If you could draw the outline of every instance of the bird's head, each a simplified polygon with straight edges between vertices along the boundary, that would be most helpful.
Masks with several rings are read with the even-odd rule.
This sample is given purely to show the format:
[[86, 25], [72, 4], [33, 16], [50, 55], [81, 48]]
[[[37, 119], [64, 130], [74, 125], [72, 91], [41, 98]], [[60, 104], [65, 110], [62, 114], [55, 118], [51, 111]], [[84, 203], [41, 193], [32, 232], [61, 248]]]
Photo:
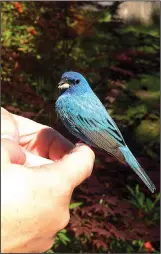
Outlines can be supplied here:
[[61, 89], [61, 93], [62, 93], [67, 90], [71, 91], [74, 90], [81, 89], [89, 87], [89, 86], [86, 80], [81, 74], [77, 72], [69, 71], [70, 72], [66, 72], [62, 75], [61, 80], [58, 85], [58, 88]]

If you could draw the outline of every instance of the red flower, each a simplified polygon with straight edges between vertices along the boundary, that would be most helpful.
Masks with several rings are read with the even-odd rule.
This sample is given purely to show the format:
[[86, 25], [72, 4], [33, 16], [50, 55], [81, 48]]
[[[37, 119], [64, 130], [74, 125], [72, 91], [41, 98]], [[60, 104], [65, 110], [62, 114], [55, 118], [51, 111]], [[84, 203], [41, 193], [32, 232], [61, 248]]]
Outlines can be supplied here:
[[14, 2], [14, 5], [18, 12], [21, 13], [23, 12], [22, 5], [18, 2]]
[[152, 242], [147, 241], [149, 242], [145, 242], [144, 244], [144, 248], [148, 251], [146, 252], [150, 252], [154, 251], [154, 249], [151, 243]]
[[35, 28], [29, 27], [27, 27], [27, 31], [33, 35], [36, 35], [37, 32], [36, 32]]
[[19, 2], [15, 2], [14, 4], [16, 8], [21, 8], [21, 4]]
[[36, 31], [37, 30], [33, 29], [30, 31], [32, 35], [36, 35]]

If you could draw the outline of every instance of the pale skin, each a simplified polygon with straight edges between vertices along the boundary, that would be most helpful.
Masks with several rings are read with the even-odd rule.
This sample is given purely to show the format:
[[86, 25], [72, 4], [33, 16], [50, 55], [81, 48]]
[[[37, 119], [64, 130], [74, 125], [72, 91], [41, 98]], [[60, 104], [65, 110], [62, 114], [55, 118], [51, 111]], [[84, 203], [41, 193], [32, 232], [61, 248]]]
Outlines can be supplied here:
[[95, 156], [92, 150], [86, 145], [81, 145], [74, 147], [73, 144], [52, 128], [37, 123], [33, 121], [10, 113], [2, 108], [1, 111], [1, 146], [2, 150], [1, 161], [1, 193], [2, 205], [1, 209], [2, 213], [1, 222], [1, 249], [2, 253], [42, 253], [50, 249], [54, 242], [55, 235], [68, 224], [70, 218], [69, 207], [71, 196], [74, 189], [88, 177], [91, 175]]

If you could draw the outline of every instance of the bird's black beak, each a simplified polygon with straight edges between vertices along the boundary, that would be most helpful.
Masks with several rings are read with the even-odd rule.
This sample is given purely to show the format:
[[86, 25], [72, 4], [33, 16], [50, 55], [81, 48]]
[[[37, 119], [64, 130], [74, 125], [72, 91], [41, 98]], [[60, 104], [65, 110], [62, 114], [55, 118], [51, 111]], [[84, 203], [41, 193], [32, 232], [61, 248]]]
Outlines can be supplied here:
[[71, 86], [70, 85], [67, 81], [62, 79], [58, 84], [58, 89], [67, 89]]

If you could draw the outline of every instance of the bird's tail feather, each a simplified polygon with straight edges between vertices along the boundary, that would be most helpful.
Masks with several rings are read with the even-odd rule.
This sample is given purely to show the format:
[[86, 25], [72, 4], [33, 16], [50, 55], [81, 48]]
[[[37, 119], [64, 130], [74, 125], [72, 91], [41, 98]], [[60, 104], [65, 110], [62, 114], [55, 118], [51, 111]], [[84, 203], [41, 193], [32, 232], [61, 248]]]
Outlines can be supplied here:
[[156, 188], [155, 186], [150, 179], [141, 166], [137, 161], [136, 159], [131, 152], [127, 146], [123, 146], [125, 147], [120, 147], [120, 149], [123, 154], [125, 158], [126, 163], [132, 168], [135, 172], [142, 180], [152, 193], [154, 192]]

